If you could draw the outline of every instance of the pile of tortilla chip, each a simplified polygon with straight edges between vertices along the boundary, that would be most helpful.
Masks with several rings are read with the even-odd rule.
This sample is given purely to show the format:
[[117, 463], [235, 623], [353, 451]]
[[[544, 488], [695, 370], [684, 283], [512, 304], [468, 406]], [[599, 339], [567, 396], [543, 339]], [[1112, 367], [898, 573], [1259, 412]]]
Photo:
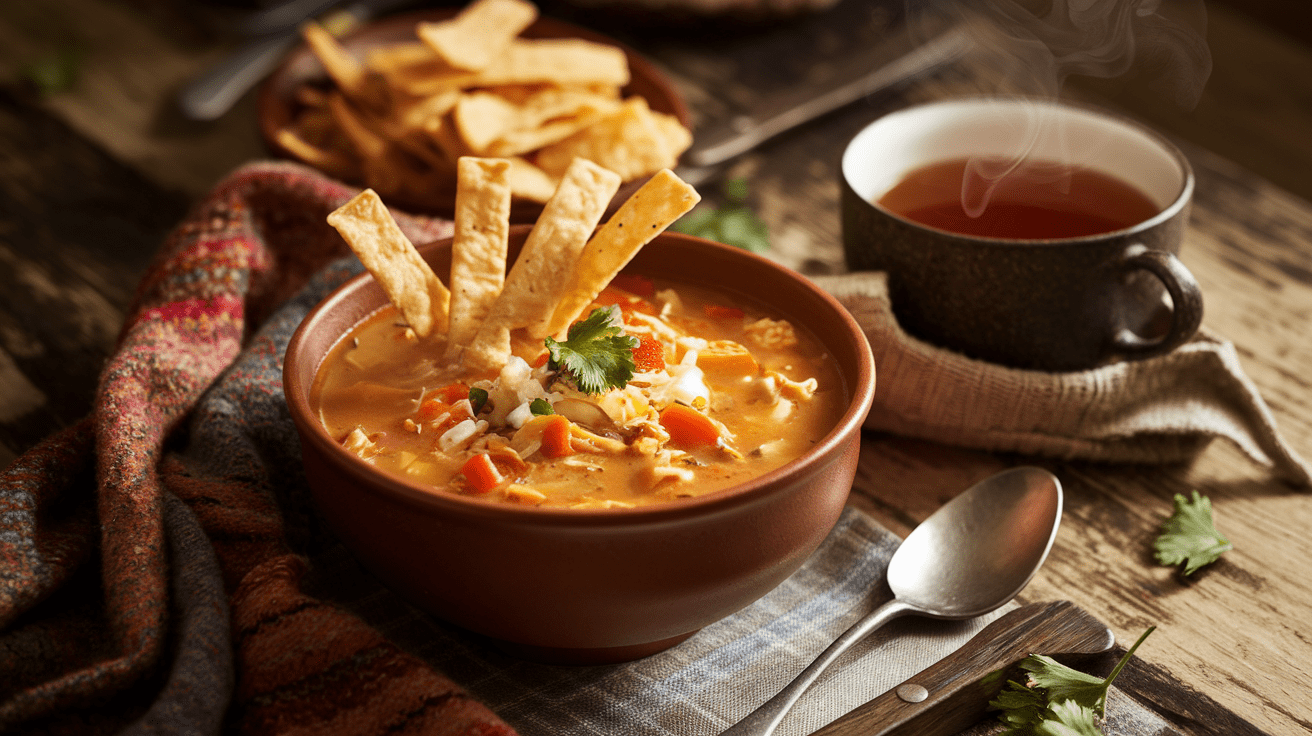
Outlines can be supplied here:
[[328, 216], [328, 223], [338, 230], [418, 336], [446, 333], [446, 360], [468, 374], [490, 374], [500, 370], [512, 355], [511, 332], [520, 331], [533, 340], [562, 335], [641, 248], [701, 200], [696, 190], [668, 169], [661, 169], [627, 199], [605, 223], [597, 226], [621, 183], [620, 175], [584, 158], [574, 158], [531, 229], [513, 266], [507, 271], [512, 161], [503, 158], [463, 157], [457, 161], [458, 182], [449, 287], [441, 281], [402, 232], [376, 192], [368, 188]]
[[544, 204], [551, 197], [576, 157], [587, 158], [629, 182], [674, 166], [693, 136], [675, 117], [651, 109], [641, 96], [622, 97], [621, 90], [631, 79], [627, 58], [620, 48], [576, 38], [519, 38], [538, 17], [536, 6], [524, 0], [476, 0], [447, 21], [418, 23], [414, 41], [374, 48], [362, 59], [353, 55], [329, 32], [313, 21], [302, 27], [302, 35], [329, 75], [331, 88], [303, 85], [296, 94], [300, 111], [291, 124], [276, 133], [277, 143], [297, 158], [341, 179], [363, 183], [383, 195], [417, 203], [450, 201], [456, 187], [457, 161], [462, 157], [500, 158], [510, 162], [507, 177], [513, 198]]

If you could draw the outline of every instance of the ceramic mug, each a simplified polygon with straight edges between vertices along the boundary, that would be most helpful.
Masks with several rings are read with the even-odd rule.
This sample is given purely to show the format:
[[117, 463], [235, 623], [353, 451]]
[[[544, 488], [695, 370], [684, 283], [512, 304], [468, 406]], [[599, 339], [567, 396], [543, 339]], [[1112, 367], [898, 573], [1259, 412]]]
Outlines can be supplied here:
[[[1025, 369], [1064, 371], [1088, 369], [1116, 360], [1142, 358], [1167, 353], [1192, 338], [1201, 322], [1203, 310], [1200, 286], [1176, 255], [1183, 243], [1194, 185], [1193, 171], [1184, 155], [1166, 139], [1140, 125], [1107, 112], [1066, 103], [1015, 98], [980, 98], [929, 103], [894, 112], [872, 122], [850, 141], [841, 159], [841, 210], [844, 253], [849, 269], [886, 271], [894, 315], [909, 334], [975, 358]], [[919, 222], [878, 202], [910, 173], [945, 161], [981, 161], [989, 177], [1019, 162], [1041, 162], [1047, 172], [1091, 171], [1128, 185], [1150, 201], [1144, 218], [1093, 234], [1048, 237], [966, 234]], [[979, 196], [970, 193], [969, 204], [979, 205]]]

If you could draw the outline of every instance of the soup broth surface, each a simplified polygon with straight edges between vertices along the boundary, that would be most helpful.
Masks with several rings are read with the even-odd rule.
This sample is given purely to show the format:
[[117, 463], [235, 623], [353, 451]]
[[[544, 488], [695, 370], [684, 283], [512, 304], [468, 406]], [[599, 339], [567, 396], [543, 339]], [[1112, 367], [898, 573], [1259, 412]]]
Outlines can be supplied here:
[[496, 376], [461, 375], [443, 362], [444, 337], [417, 338], [389, 305], [357, 325], [328, 355], [317, 376], [310, 399], [328, 433], [361, 458], [387, 472], [431, 486], [435, 493], [456, 493], [504, 503], [581, 508], [638, 506], [704, 495], [756, 477], [801, 456], [832, 429], [846, 406], [848, 396], [835, 364], [812, 336], [752, 305], [726, 304], [724, 298], [696, 288], [622, 276], [589, 308], [614, 307], [623, 315], [624, 333], [639, 339], [634, 354], [637, 370], [627, 386], [587, 395], [546, 358], [545, 345], [517, 335], [511, 362]]

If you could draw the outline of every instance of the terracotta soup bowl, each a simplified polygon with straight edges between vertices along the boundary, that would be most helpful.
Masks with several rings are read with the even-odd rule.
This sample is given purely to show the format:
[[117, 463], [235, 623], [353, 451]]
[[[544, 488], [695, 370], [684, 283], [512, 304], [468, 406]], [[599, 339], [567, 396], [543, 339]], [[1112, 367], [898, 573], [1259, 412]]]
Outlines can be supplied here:
[[[810, 333], [837, 362], [848, 404], [837, 422], [805, 455], [753, 480], [699, 497], [631, 509], [555, 509], [498, 504], [458, 495], [384, 474], [330, 438], [311, 408], [310, 391], [322, 359], [350, 329], [387, 302], [381, 290], [367, 273], [345, 284], [310, 312], [291, 340], [285, 359], [284, 384], [290, 411], [300, 435], [306, 474], [317, 506], [331, 528], [367, 569], [394, 591], [432, 615], [489, 638], [505, 650], [525, 658], [562, 663], [599, 663], [632, 660], [673, 646], [705, 626], [748, 606], [796, 571], [833, 528], [845, 504], [857, 466], [861, 426], [873, 398], [876, 376], [870, 349], [859, 327], [839, 303], [799, 274], [746, 251], [681, 234], [665, 233], [646, 246], [624, 271], [719, 290], [734, 299], [757, 303]], [[438, 274], [449, 273], [450, 239], [419, 248]], [[510, 235], [512, 259], [529, 229], [521, 226]]]

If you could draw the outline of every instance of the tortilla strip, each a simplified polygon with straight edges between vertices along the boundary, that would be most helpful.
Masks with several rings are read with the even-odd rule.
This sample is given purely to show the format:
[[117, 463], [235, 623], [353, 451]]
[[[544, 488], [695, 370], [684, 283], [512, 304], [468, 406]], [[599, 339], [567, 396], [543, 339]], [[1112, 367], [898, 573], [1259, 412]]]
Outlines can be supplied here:
[[561, 86], [598, 84], [622, 87], [630, 81], [627, 57], [622, 50], [613, 46], [575, 38], [550, 38], [546, 39], [517, 39], [511, 42], [504, 52], [489, 66], [477, 73], [473, 86], [483, 87], [509, 84], [550, 83]]
[[368, 188], [328, 215], [327, 222], [337, 230], [384, 290], [390, 300], [418, 336], [425, 337], [434, 330], [445, 330], [447, 324], [450, 294], [399, 227], [387, 208], [373, 190]]
[[324, 68], [338, 89], [356, 104], [375, 113], [384, 113], [390, 104], [391, 93], [383, 77], [369, 69], [339, 42], [335, 36], [316, 21], [309, 21], [301, 26], [300, 32], [303, 39]]
[[416, 31], [418, 37], [451, 66], [472, 71], [482, 70], [490, 65], [520, 32], [537, 20], [538, 11], [533, 4], [522, 0], [475, 0], [450, 20], [438, 22], [425, 22], [418, 24]]
[[510, 356], [510, 330], [526, 328], [534, 335], [540, 322], [544, 324], [563, 295], [576, 260], [621, 183], [618, 175], [584, 159], [577, 159], [567, 171], [530, 232], [518, 257], [506, 278], [504, 286], [489, 315], [461, 358], [465, 369], [476, 371], [499, 369]]
[[397, 43], [371, 48], [365, 52], [365, 66], [385, 76], [419, 67], [428, 68], [434, 66], [448, 67], [427, 44], [418, 41]]
[[274, 136], [277, 143], [298, 158], [322, 170], [329, 175], [339, 178], [348, 178], [360, 175], [360, 166], [356, 158], [344, 151], [314, 145], [305, 139], [297, 130], [290, 128], [280, 128]]
[[509, 182], [510, 161], [502, 159], [463, 157], [458, 160], [450, 284], [451, 293], [448, 341], [445, 358], [455, 362], [463, 348], [472, 340], [504, 286], [507, 255], [511, 193]]
[[562, 140], [542, 147], [536, 158], [538, 165], [550, 174], [561, 171], [576, 157], [588, 158], [621, 175], [627, 182], [650, 172], [675, 166], [680, 156], [691, 144], [692, 136], [674, 117], [651, 110], [643, 97], [628, 98], [618, 109], [604, 116], [594, 124]]
[[663, 169], [635, 192], [597, 232], [583, 250], [573, 271], [571, 280], [550, 319], [538, 323], [530, 332], [535, 338], [563, 333], [638, 251], [680, 217], [692, 209], [701, 198], [697, 191], [668, 169]]
[[460, 92], [452, 90], [446, 92], [415, 98], [407, 98], [395, 99], [392, 114], [398, 129], [403, 132], [423, 131], [435, 122], [438, 126], [443, 116], [455, 107], [460, 98]]
[[531, 162], [521, 157], [513, 156], [507, 158], [510, 162], [509, 181], [513, 196], [533, 202], [546, 203], [554, 193], [559, 183], [558, 179], [547, 174]]
[[610, 98], [573, 89], [550, 88], [536, 92], [517, 102], [509, 100], [500, 93], [476, 92], [464, 95], [456, 106], [452, 117], [463, 139], [477, 155], [503, 157], [524, 154], [563, 139], [592, 124], [603, 115], [619, 108], [619, 103]]
[[349, 95], [358, 94], [363, 85], [366, 72], [364, 65], [342, 46], [334, 36], [316, 21], [312, 20], [303, 24], [300, 30], [303, 40], [324, 67], [329, 76], [338, 87]]

